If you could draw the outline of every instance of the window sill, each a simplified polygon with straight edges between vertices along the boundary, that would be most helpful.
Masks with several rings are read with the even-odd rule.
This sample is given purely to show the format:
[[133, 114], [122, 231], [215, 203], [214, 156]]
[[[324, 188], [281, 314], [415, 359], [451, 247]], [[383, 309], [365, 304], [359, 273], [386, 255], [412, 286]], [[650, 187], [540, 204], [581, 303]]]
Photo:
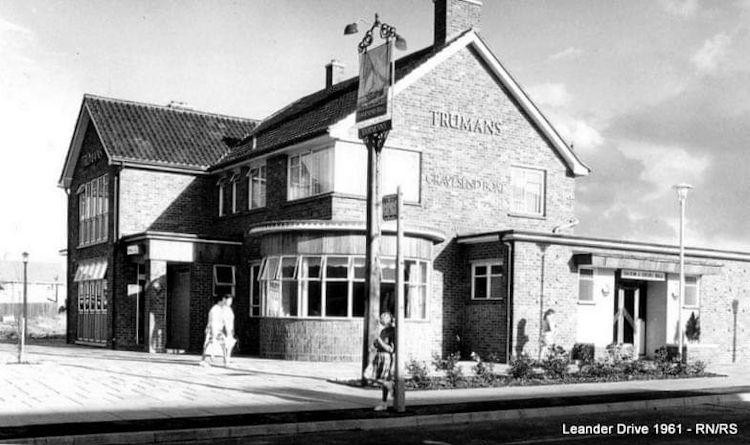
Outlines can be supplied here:
[[473, 298], [468, 301], [472, 304], [481, 304], [496, 303], [500, 303], [504, 302], [504, 298], [497, 298], [479, 299]]
[[334, 192], [327, 192], [305, 197], [292, 199], [288, 199], [283, 204], [282, 202], [282, 207], [286, 207], [295, 205], [309, 202], [330, 197], [334, 195]]
[[525, 218], [530, 219], [545, 220], [547, 219], [545, 215], [532, 214], [509, 212], [508, 215], [509, 217], [518, 218]]
[[234, 213], [225, 214], [218, 217], [220, 220], [224, 220], [250, 215], [263, 213], [268, 207], [258, 207], [258, 208], [242, 210]]
[[581, 305], [592, 306], [596, 305], [596, 303], [595, 301], [591, 301], [579, 300], [578, 299], [577, 304]]
[[[349, 199], [356, 200], [366, 202], [367, 198], [364, 196], [353, 194], [344, 193], [338, 192], [333, 192], [332, 194], [334, 198]], [[421, 203], [417, 201], [406, 201], [406, 200], [402, 203], [407, 206], [422, 207]]]

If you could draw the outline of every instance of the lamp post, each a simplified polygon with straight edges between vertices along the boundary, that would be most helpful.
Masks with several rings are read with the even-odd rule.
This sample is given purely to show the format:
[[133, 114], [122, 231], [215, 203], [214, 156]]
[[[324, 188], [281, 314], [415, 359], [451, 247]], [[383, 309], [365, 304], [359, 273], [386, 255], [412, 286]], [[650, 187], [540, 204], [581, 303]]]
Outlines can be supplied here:
[[23, 292], [22, 315], [20, 322], [20, 338], [18, 358], [18, 364], [23, 363], [25, 359], [25, 344], [26, 336], [27, 314], [27, 267], [29, 254], [23, 251], [22, 256], [24, 269], [23, 274]]
[[[366, 370], [369, 364], [370, 348], [378, 334], [377, 330], [379, 315], [381, 278], [380, 273], [380, 239], [381, 235], [380, 224], [380, 163], [381, 152], [391, 127], [390, 120], [384, 122], [373, 131], [364, 132], [360, 128], [359, 137], [363, 140], [368, 152], [367, 175], [366, 246], [366, 297], [364, 306], [362, 356], [362, 382], [366, 381]], [[393, 39], [396, 49], [406, 50], [406, 41], [396, 32], [396, 28], [381, 21], [377, 12], [374, 21], [358, 45], [359, 54], [365, 54], [373, 42], [374, 31], [378, 30], [380, 37], [388, 43]], [[363, 20], [346, 25], [344, 35], [354, 34], [358, 32], [357, 23]]]
[[678, 356], [681, 363], [684, 359], [683, 354], [684, 341], [682, 316], [684, 300], [685, 286], [684, 263], [684, 242], [685, 208], [686, 201], [689, 190], [693, 188], [691, 185], [684, 183], [673, 186], [677, 193], [680, 209], [679, 249], [679, 288], [678, 311]]

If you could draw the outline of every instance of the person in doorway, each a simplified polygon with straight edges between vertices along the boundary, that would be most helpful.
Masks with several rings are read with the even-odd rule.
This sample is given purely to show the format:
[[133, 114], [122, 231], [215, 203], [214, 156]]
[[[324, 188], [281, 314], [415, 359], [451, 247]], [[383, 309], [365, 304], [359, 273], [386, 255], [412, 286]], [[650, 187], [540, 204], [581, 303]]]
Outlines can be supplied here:
[[372, 363], [374, 376], [374, 380], [382, 386], [382, 400], [374, 409], [377, 411], [382, 411], [387, 409], [388, 394], [393, 394], [393, 370], [395, 346], [395, 332], [393, 316], [390, 312], [383, 312], [380, 317], [380, 322], [383, 326], [378, 336], [373, 343], [376, 352]]
[[556, 326], [554, 318], [555, 313], [554, 309], [548, 309], [544, 314], [542, 322], [542, 332], [541, 343], [543, 355], [548, 355], [554, 347]]
[[236, 342], [234, 335], [234, 314], [231, 307], [234, 297], [230, 294], [225, 294], [213, 306], [209, 312], [208, 321], [205, 331], [205, 339], [203, 348], [203, 352], [200, 364], [202, 366], [209, 366], [207, 359], [208, 355], [213, 360], [217, 352], [223, 357], [224, 365], [229, 366], [231, 359], [231, 354]]

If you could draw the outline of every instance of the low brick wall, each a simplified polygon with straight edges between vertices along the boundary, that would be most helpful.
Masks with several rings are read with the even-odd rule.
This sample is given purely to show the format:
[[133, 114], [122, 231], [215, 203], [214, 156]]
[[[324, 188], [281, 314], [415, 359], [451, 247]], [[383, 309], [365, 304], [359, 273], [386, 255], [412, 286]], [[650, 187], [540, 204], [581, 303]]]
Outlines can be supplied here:
[[362, 343], [362, 319], [330, 320], [268, 318], [262, 318], [259, 324], [260, 346], [260, 353], [261, 357], [295, 360], [324, 361], [355, 361], [360, 360]]

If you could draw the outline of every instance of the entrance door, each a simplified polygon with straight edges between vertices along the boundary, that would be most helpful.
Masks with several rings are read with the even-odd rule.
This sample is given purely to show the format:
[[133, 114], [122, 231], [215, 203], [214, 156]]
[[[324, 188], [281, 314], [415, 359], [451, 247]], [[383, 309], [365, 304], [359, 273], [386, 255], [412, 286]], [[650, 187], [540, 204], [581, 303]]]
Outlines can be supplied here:
[[190, 309], [190, 270], [189, 266], [176, 265], [169, 265], [167, 271], [167, 340], [166, 345], [168, 349], [186, 350], [189, 346], [189, 329], [190, 325], [189, 321]]
[[637, 285], [633, 286], [619, 286], [614, 299], [614, 317], [613, 340], [616, 343], [633, 345], [635, 353], [639, 355], [645, 354], [645, 325], [644, 321], [645, 311], [645, 294], [642, 295], [640, 286]]

